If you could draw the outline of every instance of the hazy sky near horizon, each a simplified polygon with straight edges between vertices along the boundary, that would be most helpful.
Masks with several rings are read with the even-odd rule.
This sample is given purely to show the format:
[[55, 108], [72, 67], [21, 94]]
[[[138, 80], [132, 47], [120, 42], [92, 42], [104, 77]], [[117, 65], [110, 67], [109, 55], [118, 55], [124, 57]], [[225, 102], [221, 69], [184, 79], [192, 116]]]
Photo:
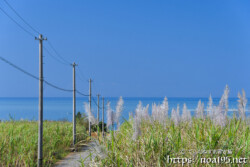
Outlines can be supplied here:
[[[208, 97], [210, 93], [215, 97], [220, 97], [226, 84], [230, 86], [230, 97], [237, 97], [237, 92], [244, 88], [249, 97], [250, 95], [250, 1], [245, 0], [241, 1], [221, 0], [203, 1], [199, 0], [183, 1], [159, 0], [155, 1], [147, 0], [127, 0], [117, 1], [113, 0], [105, 1], [98, 0], [94, 1], [86, 0], [65, 1], [59, 0], [25, 0], [21, 1], [15, 0], [7, 0], [21, 16], [47, 38], [61, 55], [70, 62], [76, 61], [83, 75], [77, 69], [77, 89], [84, 93], [88, 94], [88, 78], [93, 78], [93, 95], [100, 94], [106, 96], [136, 96], [159, 97], [163, 96], [174, 97]], [[33, 74], [38, 76], [38, 41], [28, 35], [0, 11], [0, 55]], [[38, 81], [29, 77], [10, 66], [0, 60], [0, 97], [38, 97]], [[46, 80], [54, 84], [67, 89], [72, 89], [72, 67], [58, 63], [44, 51], [44, 76]], [[71, 97], [71, 93], [59, 91], [45, 85], [44, 96], [61, 97]], [[0, 7], [26, 28], [31, 31], [7, 6], [4, 1], [0, 1]], [[54, 53], [45, 40], [43, 45]]]

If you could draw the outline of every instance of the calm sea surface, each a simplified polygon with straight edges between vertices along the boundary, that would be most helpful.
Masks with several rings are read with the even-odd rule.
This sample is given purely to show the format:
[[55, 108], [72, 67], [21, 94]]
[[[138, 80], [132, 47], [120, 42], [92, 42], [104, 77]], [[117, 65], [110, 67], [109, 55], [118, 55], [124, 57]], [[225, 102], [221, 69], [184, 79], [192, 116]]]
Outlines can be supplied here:
[[[28, 120], [38, 120], [38, 98], [0, 98], [0, 120], [10, 120], [10, 118], [17, 120], [23, 119]], [[72, 121], [72, 98], [60, 98], [44, 98], [44, 120], [65, 120]], [[152, 103], [160, 104], [164, 98], [160, 98], [132, 97], [134, 98], [128, 97], [124, 97], [124, 111], [121, 116], [125, 119], [129, 118], [129, 113], [134, 111], [139, 101], [143, 101], [142, 102], [145, 107], [148, 103], [150, 105], [149, 112], [151, 112]], [[206, 109], [208, 98], [168, 98], [170, 108], [169, 113], [170, 114], [172, 108], [177, 106], [177, 104], [180, 104], [180, 109], [182, 109], [182, 105], [185, 103], [193, 115], [195, 109], [199, 100], [201, 99], [205, 104]], [[84, 110], [83, 103], [88, 101], [88, 98], [77, 98], [76, 107], [76, 112], [85, 112]], [[232, 116], [234, 109], [237, 109], [237, 98], [229, 98], [229, 110], [228, 115]], [[111, 106], [114, 111], [117, 102], [119, 98], [105, 98], [105, 104], [108, 99], [111, 103]], [[97, 108], [94, 102], [92, 102], [93, 110], [95, 116], [97, 112]], [[219, 103], [219, 98], [213, 99], [215, 105]], [[250, 116], [249, 112], [247, 112], [247, 116]], [[96, 97], [94, 101], [97, 101]], [[101, 113], [100, 116], [101, 119]], [[106, 115], [105, 118], [106, 121]]]

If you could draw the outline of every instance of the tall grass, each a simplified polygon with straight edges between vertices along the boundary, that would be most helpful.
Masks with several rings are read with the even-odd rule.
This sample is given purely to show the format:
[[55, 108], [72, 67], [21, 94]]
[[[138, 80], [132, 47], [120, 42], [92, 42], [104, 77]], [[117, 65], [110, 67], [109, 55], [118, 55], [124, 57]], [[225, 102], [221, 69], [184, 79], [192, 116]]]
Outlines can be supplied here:
[[[223, 127], [214, 125], [212, 121], [209, 118], [205, 120], [204, 119], [192, 118], [192, 125], [187, 122], [182, 122], [176, 125], [171, 121], [168, 118], [165, 125], [158, 122], [142, 121], [140, 131], [140, 135], [138, 135], [136, 141], [133, 136], [134, 133], [133, 124], [135, 120], [131, 119], [121, 125], [120, 130], [113, 134], [112, 132], [107, 138], [105, 145], [107, 149], [107, 157], [104, 159], [98, 162], [100, 166], [168, 166], [172, 165], [179, 166], [183, 164], [171, 164], [168, 160], [168, 156], [174, 158], [180, 157], [187, 158], [192, 158], [195, 160], [189, 165], [200, 166], [208, 166], [212, 164], [201, 164], [200, 158], [203, 157], [212, 158], [216, 158], [219, 156], [226, 156], [238, 158], [241, 157], [250, 159], [250, 151], [249, 142], [250, 144], [249, 126], [246, 122], [235, 118], [228, 120], [226, 126]], [[211, 153], [203, 154], [198, 153], [198, 151], [205, 150], [218, 150], [220, 149], [233, 151], [231, 155], [228, 151], [226, 155], [221, 155]], [[217, 166], [221, 166], [221, 164], [217, 164]]]
[[[38, 131], [38, 127], [37, 122], [33, 121], [11, 121], [7, 122], [0, 122], [0, 166], [37, 166], [37, 153]], [[69, 149], [72, 144], [72, 123], [68, 122], [53, 122], [45, 121], [43, 131], [43, 162], [44, 166], [52, 166], [56, 160], [60, 159], [66, 155], [70, 151]], [[77, 125], [77, 142], [84, 140], [86, 135], [85, 127], [83, 126]]]
[[[232, 159], [237, 158], [250, 158], [250, 147], [249, 149], [250, 138], [249, 131], [250, 133], [249, 119], [246, 119], [246, 96], [243, 89], [242, 95], [238, 95], [239, 99], [238, 110], [239, 114], [238, 118], [235, 114], [233, 118], [227, 118], [229, 88], [227, 84], [218, 106], [213, 105], [212, 96], [210, 96], [206, 113], [204, 105], [200, 100], [196, 109], [193, 119], [185, 103], [183, 107], [182, 114], [180, 116], [180, 109], [179, 105], [172, 109], [171, 118], [167, 116], [169, 108], [167, 98], [164, 99], [163, 103], [159, 105], [152, 104], [152, 115], [148, 116], [148, 107], [144, 108], [140, 101], [135, 111], [135, 115], [131, 116], [129, 120], [124, 122], [121, 126], [119, 130], [114, 133], [111, 131], [104, 143], [107, 149], [107, 158], [97, 161], [100, 166], [168, 166], [172, 165], [177, 166], [181, 166], [187, 163], [187, 159], [191, 159], [189, 165], [194, 166], [210, 166], [212, 163], [202, 164], [202, 158], [216, 159], [219, 157]], [[214, 166], [225, 166], [229, 164], [222, 164], [218, 162], [212, 164]], [[173, 163], [176, 161], [170, 158], [182, 158], [180, 163]], [[238, 165], [236, 164], [230, 164], [231, 165]]]

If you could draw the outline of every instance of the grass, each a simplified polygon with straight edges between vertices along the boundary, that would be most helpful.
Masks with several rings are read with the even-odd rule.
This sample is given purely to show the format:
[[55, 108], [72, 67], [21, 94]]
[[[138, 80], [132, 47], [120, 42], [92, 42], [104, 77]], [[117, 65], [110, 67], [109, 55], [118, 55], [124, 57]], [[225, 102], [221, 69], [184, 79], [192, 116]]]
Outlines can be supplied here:
[[[122, 124], [119, 131], [111, 132], [104, 141], [104, 144], [107, 150], [107, 157], [97, 162], [98, 166], [113, 166], [117, 167], [122, 166], [156, 166], [183, 166], [180, 164], [171, 164], [170, 158], [192, 158], [191, 166], [231, 166], [228, 164], [201, 164], [201, 157], [214, 158], [219, 156], [221, 157], [248, 158], [248, 162], [249, 164], [250, 152], [250, 130], [249, 124], [245, 121], [243, 121], [233, 118], [227, 121], [227, 125], [225, 127], [215, 126], [209, 118], [204, 120], [192, 118], [192, 124], [182, 122], [177, 127], [170, 120], [166, 120], [166, 124], [164, 126], [157, 122], [143, 121], [141, 124], [141, 134], [137, 140], [132, 139], [133, 134], [132, 119]], [[210, 153], [202, 154], [198, 152], [202, 150], [217, 150], [216, 154]], [[232, 153], [218, 154], [219, 149], [232, 151]], [[183, 165], [187, 165], [187, 163], [183, 164]]]
[[[33, 121], [9, 121], [7, 122], [0, 122], [0, 166], [37, 166], [37, 154], [38, 132], [38, 126], [37, 122]], [[43, 136], [43, 162], [44, 166], [52, 166], [55, 162], [68, 154], [72, 145], [72, 123], [68, 122], [58, 121], [44, 121]], [[86, 139], [86, 130], [84, 126], [77, 124], [76, 131], [77, 129], [77, 143]]]

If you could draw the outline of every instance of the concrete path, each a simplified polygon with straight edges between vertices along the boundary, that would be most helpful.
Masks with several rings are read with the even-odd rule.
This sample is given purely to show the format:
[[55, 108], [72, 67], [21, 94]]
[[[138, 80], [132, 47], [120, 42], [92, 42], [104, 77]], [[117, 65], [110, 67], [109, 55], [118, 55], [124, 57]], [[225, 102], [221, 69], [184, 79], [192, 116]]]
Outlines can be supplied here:
[[97, 156], [101, 158], [102, 158], [105, 156], [102, 150], [101, 151], [101, 146], [100, 146], [98, 141], [97, 140], [93, 140], [95, 141], [92, 141], [82, 148], [79, 152], [75, 152], [71, 153], [62, 160], [58, 161], [55, 165], [55, 167], [73, 167], [94, 166], [98, 166], [92, 162]]

